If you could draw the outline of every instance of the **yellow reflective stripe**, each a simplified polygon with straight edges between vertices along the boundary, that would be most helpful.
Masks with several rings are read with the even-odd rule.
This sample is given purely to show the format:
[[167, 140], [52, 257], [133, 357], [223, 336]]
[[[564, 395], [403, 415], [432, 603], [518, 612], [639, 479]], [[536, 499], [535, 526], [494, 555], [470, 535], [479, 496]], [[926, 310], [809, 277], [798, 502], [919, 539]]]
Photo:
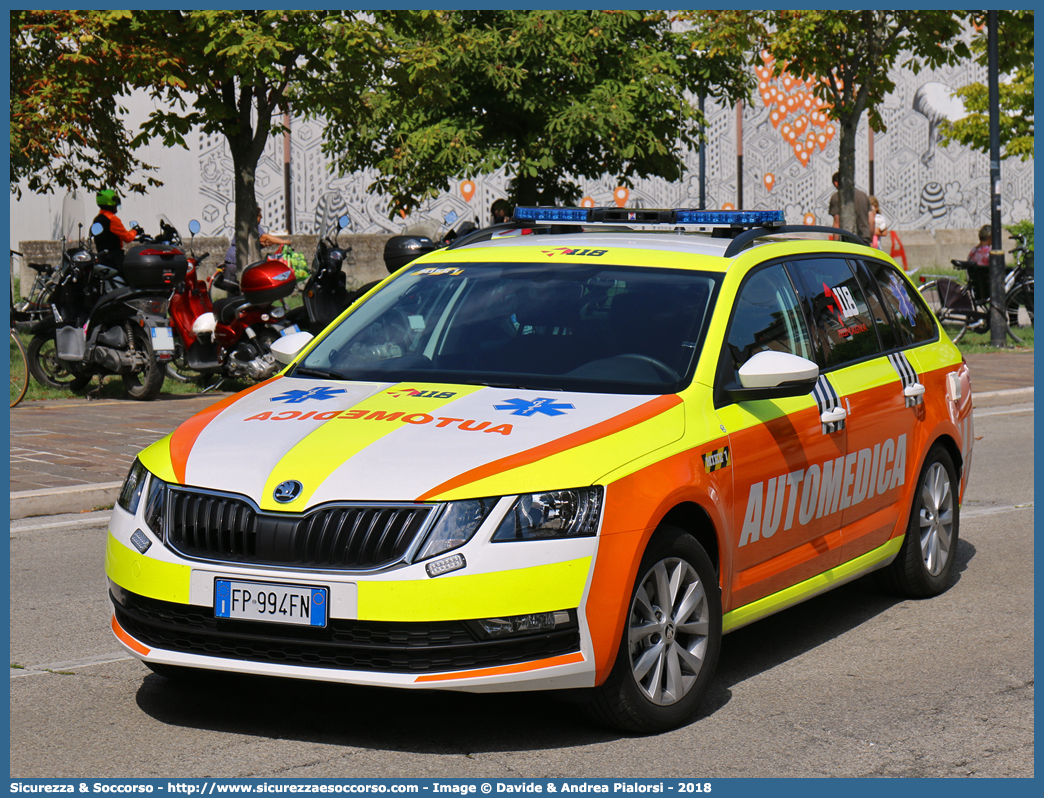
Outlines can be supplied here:
[[900, 383], [899, 374], [884, 355], [880, 355], [870, 360], [830, 372], [828, 376], [840, 397], [851, 396], [875, 388]]
[[176, 482], [170, 451], [170, 445], [171, 435], [167, 436], [149, 446], [138, 454], [138, 458], [144, 467], [156, 476], [168, 483]]
[[106, 574], [115, 583], [136, 594], [160, 600], [183, 604], [189, 604], [190, 566], [164, 562], [144, 556], [120, 543], [110, 532], [107, 538], [105, 561]]
[[815, 410], [817, 406], [813, 395], [810, 393], [805, 395], [767, 400], [748, 401], [730, 404], [718, 409], [717, 413], [721, 423], [726, 429], [731, 434], [762, 425], [775, 419], [809, 409]]
[[[452, 393], [451, 398], [418, 397], [392, 394], [406, 387], [419, 387], [415, 382], [394, 387], [370, 397], [343, 411], [336, 417], [323, 423], [287, 452], [270, 473], [263, 490], [260, 504], [261, 510], [276, 510], [282, 512], [303, 512], [308, 506], [314, 493], [335, 469], [370, 445], [403, 426], [402, 418], [422, 414], [432, 415], [444, 406], [484, 388], [477, 386], [419, 384], [424, 392]], [[281, 504], [273, 500], [274, 487], [287, 480], [298, 480], [303, 486], [302, 494], [291, 503]], [[366, 411], [366, 416], [354, 419], [351, 414]], [[365, 418], [377, 414], [375, 418]]]
[[[432, 621], [472, 619], [525, 614], [575, 608], [579, 606], [592, 561], [591, 556], [565, 562], [490, 573], [440, 577], [406, 581], [359, 581], [358, 586], [358, 620], [403, 621]], [[539, 543], [524, 542], [505, 544], [505, 557], [510, 557], [509, 546], [541, 545]]]
[[958, 368], [963, 360], [960, 351], [943, 333], [939, 341], [904, 351], [918, 375], [949, 367]]
[[902, 544], [903, 536], [892, 539], [880, 547], [843, 564], [781, 591], [726, 613], [723, 617], [723, 632], [728, 632], [797, 604], [813, 596], [844, 583], [869, 570], [898, 552]]

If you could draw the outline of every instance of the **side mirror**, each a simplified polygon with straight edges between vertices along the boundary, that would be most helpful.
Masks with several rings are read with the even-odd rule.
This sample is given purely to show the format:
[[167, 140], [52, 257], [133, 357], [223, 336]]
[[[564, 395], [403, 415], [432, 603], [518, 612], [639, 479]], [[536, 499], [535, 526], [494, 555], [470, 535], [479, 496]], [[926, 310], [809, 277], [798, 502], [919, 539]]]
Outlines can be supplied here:
[[338, 220], [338, 227], [340, 231], [350, 226], [350, 217], [346, 214], [341, 216]]
[[276, 361], [283, 366], [289, 365], [297, 355], [314, 337], [309, 333], [303, 331], [284, 336], [272, 343], [271, 350]]
[[96, 222], [91, 225], [90, 232], [94, 237], [102, 233], [103, 229], [102, 224]]
[[189, 221], [188, 229], [192, 235], [198, 234], [200, 232], [201, 226], [198, 220], [193, 219]]
[[132, 229], [138, 227], [138, 222], [136, 221], [130, 221], [128, 227], [128, 229]]
[[724, 388], [735, 401], [748, 401], [806, 395], [813, 390], [819, 375], [819, 366], [806, 358], [787, 353], [769, 350], [756, 353], [738, 369], [739, 383], [732, 382]]
[[451, 210], [444, 217], [444, 221], [446, 225], [451, 225], [456, 222], [459, 217], [457, 213]]

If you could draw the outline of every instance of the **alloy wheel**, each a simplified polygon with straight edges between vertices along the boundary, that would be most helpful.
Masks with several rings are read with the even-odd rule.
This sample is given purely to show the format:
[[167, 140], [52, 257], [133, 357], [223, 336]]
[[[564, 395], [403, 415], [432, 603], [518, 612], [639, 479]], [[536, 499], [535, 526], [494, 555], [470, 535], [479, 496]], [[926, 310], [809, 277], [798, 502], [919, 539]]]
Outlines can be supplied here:
[[926, 569], [931, 576], [936, 576], [942, 572], [950, 558], [953, 533], [954, 509], [954, 498], [948, 473], [941, 463], [936, 462], [932, 464], [925, 475], [921, 488], [920, 529], [920, 546]]
[[628, 640], [632, 676], [645, 697], [657, 705], [671, 705], [682, 699], [693, 687], [704, 665], [710, 627], [709, 607], [704, 586], [692, 565], [683, 559], [669, 558], [658, 562], [646, 574], [636, 592], [629, 615]]

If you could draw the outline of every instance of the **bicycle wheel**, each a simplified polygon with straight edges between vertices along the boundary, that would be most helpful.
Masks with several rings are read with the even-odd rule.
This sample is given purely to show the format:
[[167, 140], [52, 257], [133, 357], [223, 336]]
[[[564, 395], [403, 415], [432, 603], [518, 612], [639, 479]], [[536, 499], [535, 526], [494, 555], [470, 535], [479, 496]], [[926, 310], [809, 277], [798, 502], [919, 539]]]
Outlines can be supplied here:
[[10, 355], [10, 374], [11, 378], [10, 393], [10, 407], [14, 407], [23, 399], [28, 389], [29, 375], [28, 361], [24, 345], [16, 331], [12, 328], [11, 332]]
[[947, 306], [946, 298], [953, 299], [950, 295], [944, 296], [937, 281], [930, 281], [920, 286], [919, 290], [926, 303], [935, 314], [948, 337], [955, 343], [963, 337], [968, 328], [968, 315], [966, 311], [958, 310]]

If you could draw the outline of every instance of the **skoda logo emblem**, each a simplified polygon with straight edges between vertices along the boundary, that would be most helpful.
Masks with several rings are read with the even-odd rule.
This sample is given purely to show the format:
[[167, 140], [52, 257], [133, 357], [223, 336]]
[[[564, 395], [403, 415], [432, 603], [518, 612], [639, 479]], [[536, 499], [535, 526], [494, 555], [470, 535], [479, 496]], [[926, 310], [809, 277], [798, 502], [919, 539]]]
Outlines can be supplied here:
[[275, 501], [282, 503], [289, 503], [295, 500], [301, 493], [303, 486], [301, 482], [294, 480], [289, 480], [281, 483], [274, 489], [273, 494]]

